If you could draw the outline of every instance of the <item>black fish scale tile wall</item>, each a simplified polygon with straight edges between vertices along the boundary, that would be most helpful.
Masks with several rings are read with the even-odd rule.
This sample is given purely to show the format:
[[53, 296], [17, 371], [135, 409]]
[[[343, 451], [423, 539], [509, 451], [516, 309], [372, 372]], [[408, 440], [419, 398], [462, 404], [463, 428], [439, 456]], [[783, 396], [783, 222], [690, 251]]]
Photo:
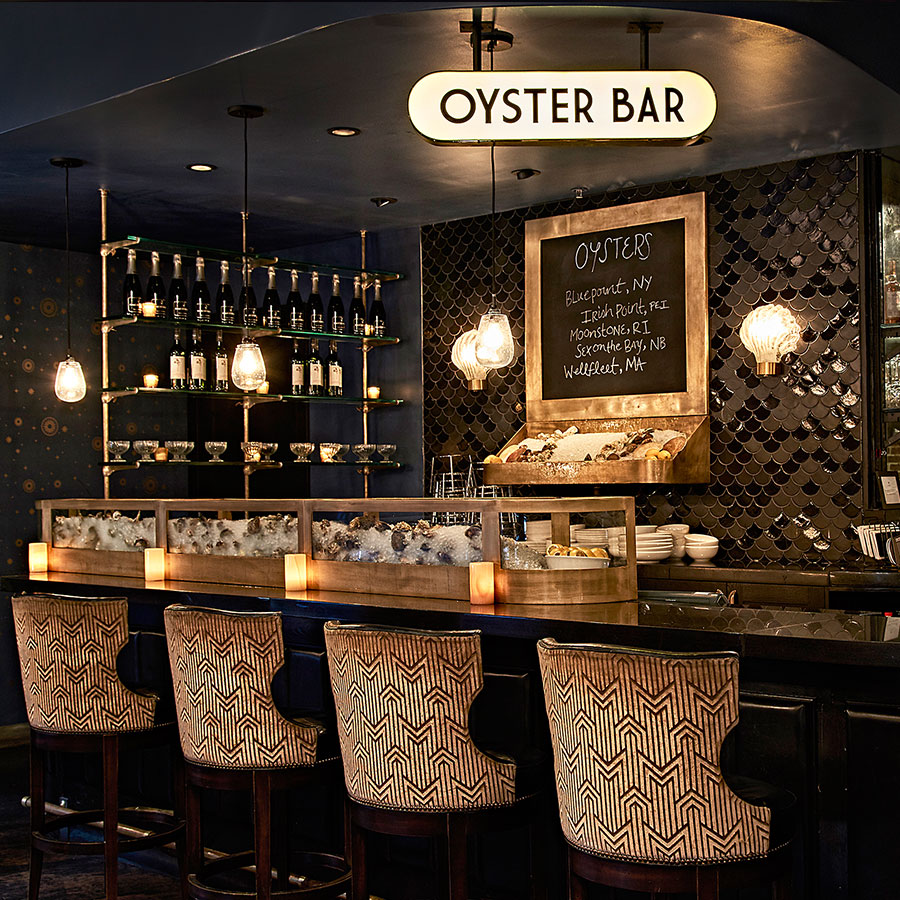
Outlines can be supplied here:
[[[485, 392], [470, 392], [449, 359], [454, 339], [476, 324], [491, 300], [490, 216], [437, 224], [422, 228], [426, 456], [463, 452], [480, 459], [500, 448], [524, 422], [524, 226], [525, 220], [697, 191], [706, 191], [708, 202], [711, 458], [710, 485], [627, 488], [636, 492], [639, 519], [655, 523], [681, 521], [720, 538], [720, 561], [821, 566], [860, 558], [850, 525], [860, 517], [862, 501], [861, 373], [859, 311], [858, 159], [853, 153], [781, 163], [684, 181], [634, 187], [580, 200], [568, 200], [497, 214], [497, 304], [509, 315], [519, 354], [508, 370], [490, 374]], [[756, 378], [753, 357], [737, 337], [744, 316], [757, 305], [774, 300], [788, 306], [802, 324], [804, 342], [781, 378]]]

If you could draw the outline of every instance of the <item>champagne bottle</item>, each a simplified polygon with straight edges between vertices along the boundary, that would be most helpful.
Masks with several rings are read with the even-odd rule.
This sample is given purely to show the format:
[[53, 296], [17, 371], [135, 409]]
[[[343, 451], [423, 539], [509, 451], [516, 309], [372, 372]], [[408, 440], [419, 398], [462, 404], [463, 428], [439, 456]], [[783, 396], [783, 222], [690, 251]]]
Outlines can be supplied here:
[[246, 268], [244, 272], [239, 300], [240, 314], [240, 323], [246, 327], [254, 327], [258, 325], [259, 321], [259, 312], [255, 293], [252, 284], [250, 268]]
[[293, 345], [293, 350], [291, 358], [291, 391], [292, 395], [299, 396], [304, 394], [306, 388], [307, 376], [306, 378], [307, 361], [305, 356], [299, 347], [299, 341], [294, 338]]
[[216, 346], [214, 355], [215, 371], [215, 391], [227, 392], [229, 389], [229, 365], [228, 356], [223, 345], [223, 335], [221, 331], [216, 331]]
[[361, 280], [359, 276], [354, 277], [353, 295], [353, 299], [351, 303], [348, 316], [349, 328], [350, 333], [354, 335], [361, 336], [365, 335], [366, 331], [366, 311], [362, 300], [361, 287]]
[[325, 328], [324, 306], [319, 291], [319, 277], [317, 272], [312, 272], [311, 291], [308, 299], [309, 309], [309, 330], [312, 332], [324, 332]]
[[310, 354], [308, 360], [308, 394], [311, 396], [322, 396], [324, 392], [323, 365], [318, 350], [318, 341], [310, 341]]
[[280, 328], [281, 324], [281, 304], [276, 284], [276, 273], [274, 267], [268, 267], [268, 286], [263, 298], [262, 323], [266, 328]]
[[368, 323], [370, 326], [370, 334], [373, 336], [381, 337], [387, 334], [387, 326], [384, 305], [381, 296], [381, 281], [376, 279], [374, 290], [374, 299], [370, 306], [368, 313]]
[[187, 290], [182, 273], [182, 260], [180, 254], [173, 254], [173, 276], [169, 286], [169, 306], [173, 319], [186, 320], [189, 315], [189, 306]]
[[327, 329], [330, 333], [337, 334], [343, 334], [345, 331], [345, 321], [344, 308], [340, 293], [340, 279], [338, 274], [333, 274], [332, 294], [328, 304], [326, 324]]
[[136, 272], [136, 250], [128, 249], [127, 271], [124, 282], [123, 301], [123, 313], [127, 316], [140, 316], [143, 297], [140, 280]]
[[205, 261], [199, 255], [196, 260], [196, 277], [192, 293], [192, 313], [195, 321], [205, 323], [211, 320], [212, 305], [211, 297], [205, 276]]
[[218, 319], [221, 324], [231, 325], [235, 323], [235, 308], [234, 299], [230, 283], [229, 265], [227, 261], [222, 261], [220, 271], [220, 282], [217, 293], [216, 304], [218, 311]]
[[342, 396], [343, 391], [342, 386], [342, 365], [338, 357], [336, 341], [330, 341], [329, 348], [329, 353], [326, 359], [327, 377], [327, 394], [330, 396]]
[[206, 376], [207, 362], [203, 349], [201, 339], [201, 333], [199, 329], [194, 329], [189, 351], [189, 388], [193, 390], [206, 390]]
[[159, 253], [155, 251], [151, 253], [151, 272], [147, 287], [146, 302], [155, 303], [155, 316], [161, 318], [166, 318], [166, 293], [164, 284], [160, 274], [160, 262]]
[[308, 331], [308, 303], [304, 304], [299, 291], [298, 272], [294, 268], [291, 272], [291, 288], [286, 303], [282, 318], [283, 327], [293, 331]]
[[186, 353], [181, 343], [181, 331], [176, 328], [174, 336], [174, 342], [169, 354], [169, 380], [171, 389], [184, 389], [186, 386], [186, 372], [187, 366]]

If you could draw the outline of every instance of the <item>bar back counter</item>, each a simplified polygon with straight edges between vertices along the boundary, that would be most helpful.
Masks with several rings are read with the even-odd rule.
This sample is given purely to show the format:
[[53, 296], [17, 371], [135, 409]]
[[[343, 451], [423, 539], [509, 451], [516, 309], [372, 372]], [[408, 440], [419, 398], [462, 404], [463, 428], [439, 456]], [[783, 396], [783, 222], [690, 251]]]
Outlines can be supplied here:
[[[281, 691], [291, 707], [330, 709], [322, 625], [328, 620], [440, 629], [476, 628], [482, 632], [486, 687], [473, 709], [473, 728], [487, 744], [521, 754], [547, 750], [548, 739], [536, 650], [539, 638], [675, 650], [734, 650], [740, 654], [740, 723], [724, 745], [723, 768], [789, 788], [798, 797], [801, 815], [796, 844], [794, 895], [799, 898], [888, 897], [894, 894], [893, 850], [896, 813], [900, 803], [900, 644], [891, 641], [890, 619], [881, 615], [704, 606], [653, 599], [596, 604], [512, 605], [474, 606], [459, 600], [389, 595], [314, 591], [288, 592], [283, 589], [171, 581], [152, 584], [141, 578], [53, 572], [41, 575], [3, 577], [3, 590], [97, 596], [126, 595], [130, 602], [131, 629], [143, 636], [144, 657], [138, 665], [150, 666], [153, 655], [146, 635], [163, 634], [162, 609], [175, 602], [224, 609], [282, 611], [288, 658]], [[481, 877], [516, 891], [519, 873], [507, 871], [498, 857], [486, 852], [480, 859]]]

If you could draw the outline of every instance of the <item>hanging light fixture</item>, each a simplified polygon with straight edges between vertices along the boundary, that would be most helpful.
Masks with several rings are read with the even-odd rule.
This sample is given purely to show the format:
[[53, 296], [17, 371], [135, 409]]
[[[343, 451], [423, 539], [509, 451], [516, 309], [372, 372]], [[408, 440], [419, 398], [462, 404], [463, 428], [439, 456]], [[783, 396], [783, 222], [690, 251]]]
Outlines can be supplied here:
[[75, 158], [58, 157], [50, 160], [51, 165], [65, 169], [65, 227], [66, 249], [66, 310], [67, 344], [66, 358], [58, 364], [55, 382], [55, 393], [58, 399], [71, 403], [81, 401], [86, 396], [86, 383], [81, 365], [71, 354], [71, 317], [70, 312], [71, 298], [70, 251], [69, 177], [69, 169], [83, 166], [83, 160]]
[[[257, 390], [266, 380], [266, 368], [260, 347], [245, 329], [235, 351], [232, 367], [232, 381], [238, 389], [245, 391]], [[228, 107], [228, 115], [244, 119], [243, 138], [244, 160], [244, 186], [242, 220], [242, 257], [244, 286], [249, 288], [249, 265], [247, 241], [248, 204], [248, 119], [264, 116], [265, 111], [262, 107], [253, 105], [236, 105]]]
[[[509, 365], [514, 358], [515, 348], [508, 317], [497, 308], [496, 285], [496, 191], [495, 144], [491, 143], [491, 187], [492, 191], [491, 230], [491, 303], [487, 313], [481, 317], [474, 342], [474, 354], [476, 362], [485, 369], [498, 369]], [[480, 56], [482, 39], [481, 17], [479, 9], [473, 16], [473, 45], [476, 49], [475, 65], [480, 70]], [[493, 71], [493, 54], [498, 39], [495, 35], [506, 34], [492, 29], [483, 36], [487, 40], [490, 53], [491, 71]]]
[[453, 344], [451, 359], [454, 365], [460, 369], [467, 381], [469, 389], [473, 391], [483, 390], [485, 380], [487, 376], [487, 369], [480, 365], [475, 357], [475, 343], [478, 333], [477, 329], [472, 329], [460, 335]]

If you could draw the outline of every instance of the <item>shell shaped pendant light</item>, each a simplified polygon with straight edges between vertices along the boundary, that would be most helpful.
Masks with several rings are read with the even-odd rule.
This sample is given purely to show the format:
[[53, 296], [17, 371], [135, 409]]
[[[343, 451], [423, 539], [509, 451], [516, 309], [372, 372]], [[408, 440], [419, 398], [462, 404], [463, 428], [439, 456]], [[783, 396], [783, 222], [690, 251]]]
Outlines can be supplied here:
[[451, 356], [452, 363], [462, 372], [467, 381], [469, 389], [473, 391], [483, 390], [485, 380], [487, 376], [487, 369], [480, 364], [476, 358], [475, 351], [475, 344], [478, 334], [478, 329], [471, 329], [458, 337], [454, 343]]
[[781, 360], [785, 354], [796, 351], [800, 341], [801, 329], [793, 315], [787, 308], [778, 304], [768, 304], [756, 308], [747, 315], [740, 329], [739, 336], [742, 342], [754, 355], [757, 362], [756, 371], [757, 375], [775, 375], [781, 372]]
[[65, 170], [65, 229], [66, 251], [66, 307], [67, 347], [66, 358], [58, 364], [54, 388], [55, 394], [59, 400], [70, 403], [78, 402], [86, 396], [86, 381], [81, 365], [71, 354], [71, 316], [70, 311], [71, 301], [69, 188], [69, 169], [83, 166], [83, 161], [77, 158], [55, 157], [50, 160], [51, 165]]

